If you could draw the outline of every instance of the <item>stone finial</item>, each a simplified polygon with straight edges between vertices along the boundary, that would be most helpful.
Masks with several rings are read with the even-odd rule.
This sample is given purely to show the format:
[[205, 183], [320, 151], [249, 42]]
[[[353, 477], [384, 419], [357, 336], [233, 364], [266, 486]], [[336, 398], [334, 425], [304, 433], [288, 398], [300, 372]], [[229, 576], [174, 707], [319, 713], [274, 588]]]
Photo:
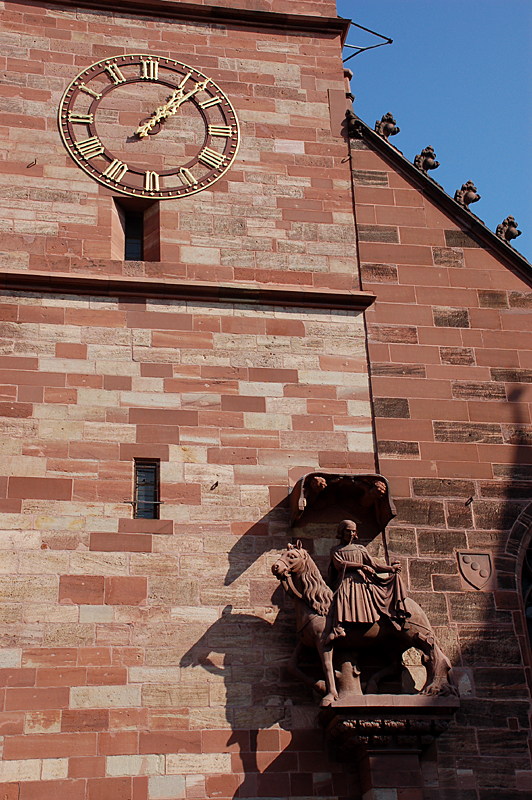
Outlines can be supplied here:
[[517, 224], [513, 216], [509, 216], [500, 224], [496, 227], [496, 235], [501, 239], [510, 245], [512, 239], [514, 239], [521, 235], [521, 231], [517, 229]]
[[414, 165], [420, 170], [426, 173], [429, 170], [438, 168], [440, 164], [436, 159], [436, 155], [432, 146], [427, 146], [422, 150], [421, 154], [416, 155], [414, 161]]
[[347, 109], [346, 114], [348, 134], [354, 138], [361, 139], [363, 136], [362, 124], [360, 120], [351, 109]]
[[461, 188], [455, 192], [454, 200], [467, 209], [470, 204], [478, 201], [482, 198], [477, 193], [477, 189], [470, 179], [467, 183], [463, 184]]
[[390, 111], [381, 118], [382, 119], [375, 122], [375, 132], [387, 140], [391, 136], [398, 134], [400, 132], [400, 128], [396, 126], [396, 121]]

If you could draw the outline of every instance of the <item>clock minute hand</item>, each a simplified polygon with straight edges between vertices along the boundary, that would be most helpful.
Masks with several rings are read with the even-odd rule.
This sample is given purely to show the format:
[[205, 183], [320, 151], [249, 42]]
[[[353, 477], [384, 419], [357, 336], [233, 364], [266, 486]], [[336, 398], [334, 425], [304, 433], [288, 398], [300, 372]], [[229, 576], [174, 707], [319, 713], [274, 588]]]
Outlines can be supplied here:
[[183, 88], [179, 87], [174, 91], [172, 95], [164, 106], [159, 107], [149, 120], [138, 127], [136, 132], [140, 138], [146, 137], [156, 124], [165, 119], [175, 114], [181, 105], [198, 92], [204, 90], [209, 81], [207, 80], [196, 83], [195, 87], [186, 94], [183, 94]]

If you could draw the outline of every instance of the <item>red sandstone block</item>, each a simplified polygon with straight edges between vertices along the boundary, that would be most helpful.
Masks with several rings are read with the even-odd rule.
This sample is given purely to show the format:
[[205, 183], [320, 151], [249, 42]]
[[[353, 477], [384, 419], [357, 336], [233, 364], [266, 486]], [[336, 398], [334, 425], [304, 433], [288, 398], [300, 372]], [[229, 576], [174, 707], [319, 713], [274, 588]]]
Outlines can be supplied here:
[[87, 800], [133, 800], [131, 778], [95, 778], [87, 780]]
[[207, 462], [217, 464], [257, 464], [257, 450], [253, 448], [238, 448], [207, 448]]
[[107, 390], [120, 390], [127, 391], [131, 390], [132, 380], [130, 376], [118, 376], [107, 375], [103, 377], [103, 388]]
[[235, 797], [238, 788], [242, 780], [238, 775], [233, 774], [231, 775], [226, 775], [208, 776], [206, 779], [206, 791], [207, 797], [214, 797], [218, 798], [225, 797]]
[[[0, 736], [10, 736], [19, 734], [23, 734], [25, 716], [23, 712], [0, 712]], [[0, 797], [2, 796], [0, 790]]]
[[119, 533], [136, 533], [169, 534], [173, 533], [173, 520], [159, 520], [137, 519], [119, 519]]
[[213, 341], [212, 333], [208, 332], [194, 331], [153, 331], [152, 336], [152, 347], [190, 349], [212, 350], [214, 346]]
[[148, 789], [149, 785], [148, 781], [148, 777], [144, 776], [137, 776], [132, 779], [132, 800], [148, 800]]
[[86, 669], [83, 667], [59, 667], [55, 668], [39, 668], [37, 671], [36, 686], [53, 686], [58, 687], [82, 685], [86, 685]]
[[285, 397], [297, 397], [317, 399], [320, 398], [324, 398], [337, 399], [337, 392], [336, 387], [328, 385], [312, 385], [286, 384], [283, 388], [283, 393]]
[[154, 459], [159, 459], [162, 461], [169, 461], [169, 446], [162, 444], [133, 444], [125, 443], [119, 445], [119, 460], [132, 462], [135, 458]]
[[95, 756], [91, 757], [70, 757], [68, 767], [68, 778], [86, 778], [101, 777], [105, 776], [105, 770], [106, 762], [103, 756]]
[[[200, 410], [198, 418], [199, 426], [196, 430], [200, 434], [206, 433], [205, 429], [212, 429], [208, 432], [213, 435], [212, 428], [228, 429], [235, 428], [242, 428], [244, 425], [244, 418], [243, 413], [237, 412], [224, 412], [216, 410]], [[187, 441], [186, 435], [192, 435], [192, 440], [195, 444], [197, 440], [193, 433], [193, 429], [181, 427], [182, 439], [182, 443]]]
[[207, 753], [232, 752], [236, 753], [241, 752], [249, 752], [250, 748], [250, 732], [247, 730], [204, 730], [201, 732], [202, 740], [202, 752]]
[[103, 576], [60, 575], [59, 592], [59, 602], [71, 602], [75, 604], [94, 604], [99, 605], [103, 603], [104, 581]]
[[172, 377], [173, 373], [173, 366], [170, 364], [159, 364], [141, 363], [141, 376], [146, 377]]
[[75, 666], [77, 662], [77, 648], [32, 648], [23, 650], [22, 657], [22, 666]]
[[89, 388], [103, 388], [103, 377], [99, 375], [69, 374], [67, 374], [66, 380], [67, 386], [71, 386]]
[[163, 501], [188, 505], [201, 505], [201, 484], [171, 484], [169, 483], [162, 486], [162, 495]]
[[265, 398], [256, 396], [230, 396], [223, 395], [221, 399], [221, 406], [223, 411], [237, 411], [244, 412], [248, 411], [255, 412], [264, 412], [266, 408]]
[[52, 307], [26, 306], [19, 307], [19, 322], [24, 323], [34, 323], [53, 324], [64, 325], [65, 309]]
[[92, 309], [68, 308], [65, 309], [65, 324], [69, 325], [92, 327], [107, 327], [118, 328], [125, 327], [126, 323], [126, 313], [117, 311]]
[[144, 732], [140, 731], [139, 753], [143, 754], [156, 753], [202, 753], [201, 731], [184, 731]]
[[111, 605], [137, 605], [146, 601], [147, 593], [147, 578], [143, 577], [136, 577], [117, 576], [105, 578], [105, 603]]
[[78, 649], [78, 663], [81, 665], [105, 666], [111, 664], [111, 650], [107, 647], [83, 647]]
[[31, 418], [33, 414], [33, 406], [31, 403], [13, 402], [0, 402], [0, 416], [11, 418]]
[[9, 477], [8, 498], [33, 499], [60, 500], [70, 500], [72, 493], [72, 479], [47, 478]]
[[85, 800], [85, 780], [62, 780], [58, 781], [20, 782], [20, 789], [19, 800]]
[[292, 418], [292, 427], [294, 431], [333, 431], [334, 428], [331, 416], [313, 415], [300, 416], [294, 415]]
[[303, 321], [294, 320], [272, 319], [266, 319], [266, 334], [272, 336], [288, 336], [301, 337], [305, 336], [305, 325]]
[[122, 731], [120, 732], [111, 731], [107, 732], [102, 732], [99, 737], [98, 755], [123, 755], [136, 754], [139, 752], [138, 747], [138, 737], [139, 735], [137, 731]]
[[[38, 370], [38, 359], [33, 357], [27, 357], [2, 355], [0, 358], [0, 369], [32, 370]], [[12, 309], [12, 306], [8, 307]]]
[[[424, 208], [420, 207], [412, 207], [384, 205], [378, 205], [375, 210], [377, 224], [382, 225], [397, 225], [419, 229], [426, 228], [426, 217]], [[442, 240], [441, 245], [445, 244], [442, 233]]]
[[123, 667], [89, 667], [87, 670], [87, 685], [123, 685], [127, 684], [127, 669]]
[[137, 425], [137, 443], [174, 444], [179, 444], [179, 430], [176, 426], [162, 425]]
[[420, 442], [420, 449], [422, 460], [433, 461], [450, 461], [454, 459], [464, 462], [478, 462], [480, 460], [478, 446], [474, 444], [467, 444], [463, 443], [457, 444], [452, 443], [430, 442]]
[[131, 311], [127, 313], [127, 327], [132, 328], [146, 328], [154, 330], [173, 330], [192, 331], [192, 315], [184, 314], [174, 314], [162, 312], [133, 312]]
[[44, 392], [44, 403], [56, 403], [68, 405], [75, 405], [77, 402], [77, 389], [73, 388], [49, 387], [45, 387]]
[[343, 400], [315, 400], [309, 399], [307, 402], [307, 410], [309, 414], [339, 415], [347, 413], [347, 402]]
[[164, 384], [165, 392], [180, 393], [184, 392], [187, 393], [193, 392], [206, 393], [220, 393], [223, 388], [223, 394], [238, 394], [238, 381], [228, 381], [224, 380], [223, 383], [210, 380], [201, 380], [173, 378], [175, 379], [165, 379]]
[[0, 797], [2, 797], [2, 800], [19, 800], [19, 783], [0, 783]]
[[65, 387], [65, 375], [61, 373], [40, 372], [13, 370], [0, 370], [0, 383], [39, 386], [50, 386]]
[[225, 333], [248, 334], [256, 334], [260, 335], [266, 333], [266, 322], [264, 319], [249, 317], [221, 317], [221, 331]]
[[145, 534], [136, 534], [108, 533], [94, 532], [90, 534], [90, 550], [104, 552], [152, 552], [152, 539], [151, 535]]
[[58, 342], [55, 346], [55, 353], [57, 358], [62, 358], [82, 360], [87, 359], [87, 345], [81, 344], [62, 342]]
[[38, 758], [53, 758], [68, 757], [72, 755], [83, 756], [96, 754], [97, 737], [95, 732], [76, 732], [72, 729], [67, 733], [41, 734], [28, 734], [24, 736], [7, 737], [4, 747], [4, 758], [10, 760]]
[[388, 377], [376, 377], [372, 379], [375, 396], [388, 397], [451, 399], [451, 382], [443, 380], [430, 380], [418, 378], [407, 378], [386, 376]]
[[170, 426], [178, 426], [182, 425], [189, 426], [195, 426], [198, 422], [198, 412], [194, 410], [181, 410], [150, 408], [135, 408], [133, 407], [129, 409], [129, 422], [132, 424], [151, 425]]
[[6, 688], [5, 710], [9, 711], [16, 710], [41, 710], [55, 708], [64, 708], [68, 707], [69, 701], [69, 689], [64, 687], [59, 688]]
[[391, 188], [358, 186], [355, 189], [355, 200], [356, 204], [364, 204], [380, 206], [393, 206], [395, 203], [394, 192]]

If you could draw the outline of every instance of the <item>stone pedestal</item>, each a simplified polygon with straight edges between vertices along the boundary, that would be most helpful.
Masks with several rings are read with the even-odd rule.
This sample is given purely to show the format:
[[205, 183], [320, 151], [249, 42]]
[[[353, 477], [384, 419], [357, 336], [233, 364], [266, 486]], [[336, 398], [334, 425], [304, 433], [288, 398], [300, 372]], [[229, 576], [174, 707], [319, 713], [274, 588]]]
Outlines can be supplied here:
[[344, 697], [331, 706], [322, 710], [318, 719], [325, 733], [330, 758], [336, 761], [357, 763], [363, 790], [363, 800], [422, 800], [422, 779], [419, 756], [442, 733], [446, 731], [454, 714], [459, 706], [459, 699], [455, 697], [431, 697], [416, 695], [353, 695]]

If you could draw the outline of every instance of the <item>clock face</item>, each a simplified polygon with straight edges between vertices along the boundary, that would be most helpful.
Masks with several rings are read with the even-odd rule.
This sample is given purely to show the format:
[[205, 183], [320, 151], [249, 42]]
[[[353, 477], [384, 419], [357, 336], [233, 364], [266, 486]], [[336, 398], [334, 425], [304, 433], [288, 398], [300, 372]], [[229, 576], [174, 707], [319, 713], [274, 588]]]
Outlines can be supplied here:
[[164, 199], [185, 196], [204, 190], [214, 183], [229, 169], [237, 154], [239, 143], [239, 125], [234, 109], [222, 90], [209, 78], [197, 70], [180, 62], [162, 57], [139, 54], [118, 56], [95, 63], [79, 74], [66, 90], [59, 107], [59, 126], [64, 143], [73, 159], [94, 179], [120, 193], [137, 197]]

